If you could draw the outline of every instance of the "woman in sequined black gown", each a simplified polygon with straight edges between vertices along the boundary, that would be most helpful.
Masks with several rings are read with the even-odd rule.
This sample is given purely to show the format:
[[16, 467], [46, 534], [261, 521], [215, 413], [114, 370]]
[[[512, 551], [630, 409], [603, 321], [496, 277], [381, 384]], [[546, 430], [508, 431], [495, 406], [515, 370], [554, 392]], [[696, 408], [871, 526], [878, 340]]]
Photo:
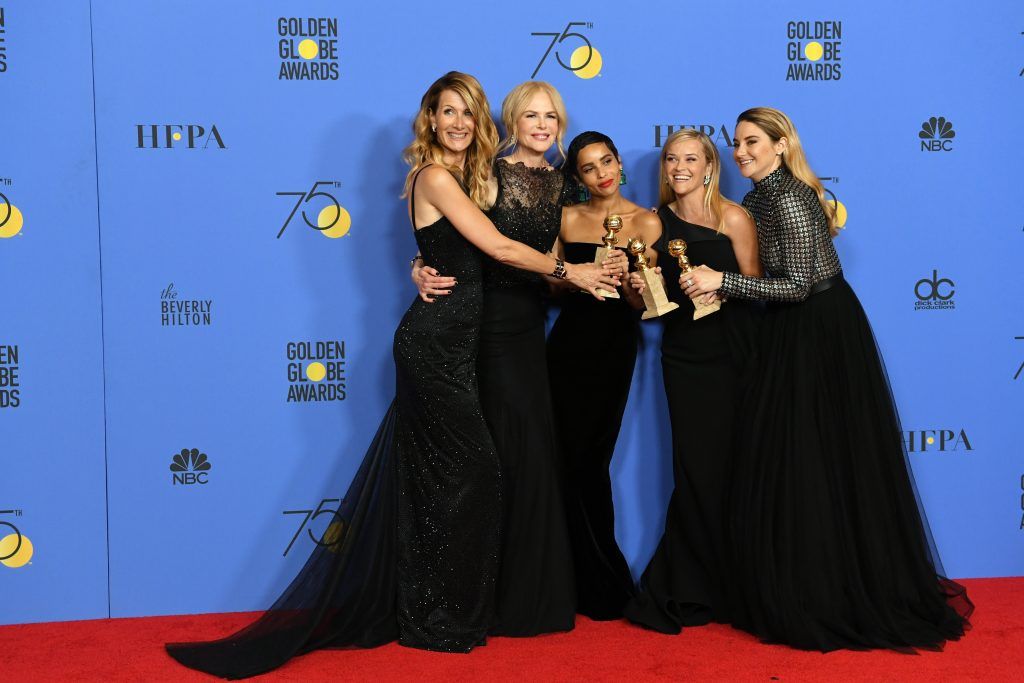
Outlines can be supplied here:
[[[482, 410], [494, 441], [502, 472], [503, 511], [500, 567], [497, 585], [497, 616], [492, 635], [526, 636], [568, 630], [575, 626], [576, 596], [571, 553], [558, 472], [558, 445], [549, 387], [545, 343], [545, 297], [547, 285], [539, 276], [492, 261], [484, 261], [484, 301], [477, 368]], [[550, 251], [557, 237], [568, 184], [564, 175], [550, 166], [545, 155], [555, 143], [563, 157], [561, 142], [568, 119], [559, 93], [550, 84], [530, 81], [513, 88], [503, 102], [502, 117], [508, 136], [499, 147], [513, 150], [493, 165], [498, 197], [487, 214], [500, 232], [541, 251]], [[446, 280], [431, 264], [414, 268], [413, 277], [423, 296], [443, 297], [458, 287], [451, 278]], [[626, 262], [620, 251], [608, 264], [615, 269]]]
[[395, 639], [407, 646], [447, 652], [466, 652], [483, 642], [494, 620], [494, 587], [498, 566], [498, 534], [501, 501], [500, 472], [493, 445], [480, 411], [475, 368], [482, 302], [481, 278], [483, 254], [531, 272], [554, 273], [592, 292], [598, 284], [615, 285], [598, 266], [570, 266], [499, 234], [478, 207], [488, 201], [490, 162], [498, 138], [483, 91], [473, 77], [452, 71], [434, 83], [424, 96], [413, 126], [416, 138], [405, 154], [412, 167], [405, 183], [416, 240], [423, 254], [460, 279], [458, 293], [433, 306], [414, 300], [395, 333], [396, 397], [346, 494], [337, 519], [287, 590], [258, 621], [230, 637], [214, 642], [167, 645], [169, 653], [183, 665], [227, 678], [241, 678], [269, 671], [296, 655], [318, 648], [380, 645]]
[[[936, 648], [963, 635], [972, 607], [963, 587], [944, 577], [914, 490], [911, 472], [900, 438], [900, 426], [882, 361], [863, 309], [843, 276], [831, 236], [834, 207], [824, 200], [822, 186], [807, 164], [794, 125], [781, 111], [758, 107], [739, 115], [734, 156], [742, 174], [756, 183], [742, 202], [756, 219], [762, 262], [769, 276], [760, 278], [702, 268], [694, 272], [688, 296], [717, 291], [731, 299], [761, 299], [769, 302], [759, 344], [761, 359], [746, 398], [732, 487], [730, 520], [737, 599], [733, 608], [733, 623], [769, 641], [822, 651], [844, 648]], [[683, 396], [693, 410], [718, 410], [696, 387]]]
[[[621, 618], [624, 605], [633, 593], [633, 578], [614, 536], [614, 516], [609, 468], [618, 436], [634, 371], [639, 335], [638, 314], [623, 298], [590, 301], [575, 293], [562, 297], [561, 310], [548, 338], [548, 366], [555, 412], [565, 466], [567, 512], [575, 567], [579, 612], [597, 620]], [[606, 135], [591, 131], [579, 135], [571, 142], [565, 167], [589, 193], [589, 201], [563, 209], [559, 245], [563, 257], [578, 262], [592, 261], [606, 231], [602, 224], [609, 214], [620, 214], [625, 224], [617, 238], [622, 245], [635, 236], [652, 245], [661, 225], [654, 213], [625, 199], [619, 191], [625, 175], [615, 145]]]
[[[684, 129], [671, 134], [663, 146], [660, 170], [661, 236], [654, 245], [659, 271], [664, 274], [667, 297], [681, 307], [663, 316], [662, 367], [672, 434], [672, 457], [675, 488], [669, 501], [662, 538], [640, 581], [638, 594], [626, 605], [625, 616], [632, 621], [659, 632], [676, 634], [682, 627], [729, 621], [728, 592], [731, 585], [726, 516], [740, 399], [755, 362], [756, 314], [751, 303], [738, 300], [726, 302], [718, 311], [694, 321], [695, 309], [682, 290], [685, 281], [676, 258], [668, 252], [669, 240], [684, 239], [690, 264], [756, 276], [761, 274], [755, 226], [748, 213], [719, 194], [721, 162], [713, 142], [702, 132]], [[684, 402], [684, 393], [696, 386], [715, 409], [698, 411]], [[636, 272], [630, 276], [630, 289], [640, 293], [644, 284]]]

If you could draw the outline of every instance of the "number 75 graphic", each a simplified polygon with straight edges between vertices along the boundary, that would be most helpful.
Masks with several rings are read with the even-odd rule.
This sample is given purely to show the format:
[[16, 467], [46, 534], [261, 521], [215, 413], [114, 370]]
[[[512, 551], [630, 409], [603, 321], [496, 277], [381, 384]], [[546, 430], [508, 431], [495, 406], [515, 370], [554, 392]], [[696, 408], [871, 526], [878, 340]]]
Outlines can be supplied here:
[[593, 28], [592, 22], [569, 22], [561, 33], [553, 32], [531, 32], [532, 36], [551, 36], [551, 41], [531, 76], [531, 79], [535, 78], [554, 47], [561, 44], [567, 39], [576, 38], [580, 40], [587, 49], [587, 59], [575, 67], [565, 63], [561, 58], [559, 52], [555, 50], [556, 60], [564, 69], [575, 72], [586, 68], [594, 57], [594, 49], [589, 40], [583, 34], [570, 30], [578, 25], [586, 28]]

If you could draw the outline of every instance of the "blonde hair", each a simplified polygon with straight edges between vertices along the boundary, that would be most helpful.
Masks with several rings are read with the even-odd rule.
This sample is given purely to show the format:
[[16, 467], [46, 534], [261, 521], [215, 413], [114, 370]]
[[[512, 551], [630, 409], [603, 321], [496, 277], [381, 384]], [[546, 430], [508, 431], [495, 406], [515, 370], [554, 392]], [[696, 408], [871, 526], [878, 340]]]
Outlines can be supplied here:
[[526, 81], [513, 88], [504, 99], [502, 106], [501, 118], [506, 134], [499, 144], [498, 149], [499, 154], [510, 149], [515, 145], [514, 138], [518, 120], [524, 112], [531, 98], [538, 92], [542, 92], [548, 96], [557, 115], [559, 124], [556, 140], [556, 145], [562, 162], [566, 157], [564, 145], [564, 134], [568, 127], [568, 119], [563, 100], [556, 88], [547, 82], [539, 81]]
[[[423, 95], [419, 110], [412, 124], [414, 139], [404, 151], [403, 158], [411, 167], [405, 181], [402, 198], [409, 196], [415, 174], [424, 166], [432, 163], [447, 169], [460, 179], [470, 197], [482, 210], [488, 206], [488, 183], [498, 138], [497, 130], [491, 117], [489, 103], [479, 82], [473, 76], [451, 70], [433, 83]], [[441, 93], [449, 89], [462, 97], [475, 122], [473, 140], [466, 154], [462, 170], [443, 162], [444, 149], [431, 129], [430, 115], [436, 112]]]
[[719, 234], [725, 229], [724, 207], [731, 205], [739, 207], [739, 205], [723, 196], [720, 190], [721, 162], [718, 151], [711, 139], [703, 132], [692, 129], [681, 129], [671, 134], [665, 141], [660, 155], [659, 176], [659, 205], [667, 205], [676, 199], [676, 195], [669, 184], [665, 169], [665, 159], [671, 146], [680, 140], [697, 140], [701, 145], [706, 161], [711, 163], [710, 178], [708, 184], [704, 186], [704, 198], [703, 203], [705, 212], [713, 221]]
[[788, 116], [780, 110], [768, 107], [754, 107], [743, 112], [737, 117], [737, 122], [744, 121], [752, 123], [762, 129], [775, 143], [783, 137], [787, 139], [788, 145], [782, 156], [782, 162], [792, 175], [815, 191], [825, 216], [830, 233], [834, 236], [839, 232], [836, 226], [836, 206], [826, 198], [823, 185], [810, 167], [794, 125]]

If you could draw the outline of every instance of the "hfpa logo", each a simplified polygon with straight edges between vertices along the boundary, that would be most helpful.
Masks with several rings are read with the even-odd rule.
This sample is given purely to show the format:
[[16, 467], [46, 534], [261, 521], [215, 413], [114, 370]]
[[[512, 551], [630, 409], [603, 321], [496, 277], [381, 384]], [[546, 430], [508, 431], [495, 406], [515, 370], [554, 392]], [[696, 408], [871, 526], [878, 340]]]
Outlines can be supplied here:
[[170, 468], [173, 474], [172, 485], [179, 485], [204, 484], [208, 483], [208, 473], [212, 466], [206, 454], [202, 453], [197, 449], [183, 449], [173, 456]]
[[177, 148], [198, 149], [208, 149], [211, 145], [220, 149], [226, 149], [226, 145], [216, 125], [212, 125], [209, 130], [200, 125], [194, 124], [183, 125], [169, 124], [137, 124], [137, 148], [141, 149], [148, 148], [156, 149], [160, 148], [171, 149]]

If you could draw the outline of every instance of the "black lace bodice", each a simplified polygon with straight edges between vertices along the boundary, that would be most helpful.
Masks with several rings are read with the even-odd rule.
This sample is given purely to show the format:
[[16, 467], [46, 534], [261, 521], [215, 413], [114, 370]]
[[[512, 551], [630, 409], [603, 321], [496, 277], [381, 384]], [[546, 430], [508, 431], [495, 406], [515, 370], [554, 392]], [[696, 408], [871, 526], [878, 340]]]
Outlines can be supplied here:
[[810, 289], [814, 284], [841, 273], [841, 266], [828, 227], [826, 218], [814, 190], [796, 178], [783, 166], [759, 181], [743, 200], [743, 205], [753, 216], [756, 222], [761, 260], [766, 276], [762, 278], [749, 277], [732, 272], [724, 273], [721, 291], [730, 297], [773, 301], [796, 302], [806, 299]]
[[[494, 205], [488, 212], [488, 216], [502, 234], [544, 253], [551, 249], [560, 230], [561, 208], [568, 201], [567, 188], [572, 185], [567, 182], [561, 171], [530, 167], [522, 163], [508, 163], [500, 159], [494, 164], [496, 178], [498, 182], [498, 194]], [[540, 275], [516, 269], [492, 260], [486, 260], [484, 267], [484, 288], [488, 289], [541, 283], [542, 279]]]

